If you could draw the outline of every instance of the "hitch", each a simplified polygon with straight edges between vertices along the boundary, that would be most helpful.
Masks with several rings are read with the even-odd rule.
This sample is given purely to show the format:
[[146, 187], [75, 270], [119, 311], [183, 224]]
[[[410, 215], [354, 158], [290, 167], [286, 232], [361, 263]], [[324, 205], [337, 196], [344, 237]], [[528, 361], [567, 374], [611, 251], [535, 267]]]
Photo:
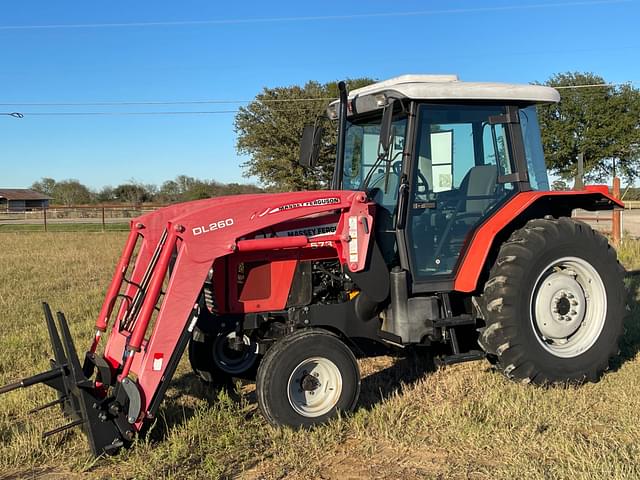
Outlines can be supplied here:
[[[136, 432], [134, 424], [140, 415], [140, 394], [134, 380], [127, 378], [112, 387], [110, 368], [103, 358], [88, 351], [83, 365], [81, 366], [64, 313], [57, 312], [58, 330], [48, 303], [43, 303], [43, 308], [54, 356], [51, 360], [51, 369], [27, 378], [0, 387], [0, 394], [42, 383], [57, 391], [59, 398], [34, 409], [28, 413], [34, 413], [59, 404], [65, 416], [71, 422], [42, 434], [44, 438], [77, 426], [81, 427], [88, 440], [92, 453], [96, 456], [103, 454], [113, 454], [120, 448], [131, 442]], [[98, 373], [95, 380], [90, 380], [96, 368]]]

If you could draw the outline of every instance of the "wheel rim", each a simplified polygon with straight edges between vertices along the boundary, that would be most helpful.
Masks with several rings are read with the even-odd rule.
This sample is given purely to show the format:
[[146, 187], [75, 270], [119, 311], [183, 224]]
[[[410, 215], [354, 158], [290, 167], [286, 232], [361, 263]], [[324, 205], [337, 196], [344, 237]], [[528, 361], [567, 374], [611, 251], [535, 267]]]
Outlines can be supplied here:
[[305, 417], [316, 417], [326, 414], [336, 406], [342, 391], [342, 375], [334, 362], [324, 357], [312, 357], [301, 362], [292, 372], [288, 381], [288, 399], [291, 406], [297, 413]]
[[586, 260], [576, 257], [564, 257], [549, 264], [537, 279], [531, 298], [531, 320], [538, 342], [549, 352], [558, 357], [565, 358], [576, 357], [591, 348], [600, 336], [605, 323], [607, 308], [606, 290], [603, 281], [595, 268]]
[[226, 335], [222, 334], [217, 337], [213, 349], [213, 355], [215, 364], [222, 370], [230, 374], [240, 374], [246, 371], [252, 367], [256, 360], [256, 350], [255, 346], [245, 334], [242, 339], [245, 346], [242, 352], [234, 350], [229, 347], [229, 342], [237, 337], [235, 332], [231, 332]]

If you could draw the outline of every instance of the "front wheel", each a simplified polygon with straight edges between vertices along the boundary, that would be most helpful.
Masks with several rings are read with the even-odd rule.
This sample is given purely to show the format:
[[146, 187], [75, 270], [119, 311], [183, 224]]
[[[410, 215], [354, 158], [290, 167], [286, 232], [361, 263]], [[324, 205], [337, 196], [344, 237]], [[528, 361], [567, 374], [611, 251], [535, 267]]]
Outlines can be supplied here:
[[266, 353], [257, 371], [256, 388], [259, 407], [267, 420], [274, 425], [285, 425], [293, 427], [304, 427], [322, 423], [334, 417], [341, 411], [351, 411], [356, 405], [360, 389], [360, 374], [356, 360], [350, 349], [334, 334], [321, 330], [300, 330], [276, 342]]
[[483, 294], [486, 325], [480, 334], [479, 342], [501, 371], [510, 378], [542, 384], [564, 382], [596, 381], [608, 365], [609, 359], [617, 354], [625, 313], [623, 276], [615, 252], [604, 237], [585, 224], [566, 218], [554, 219], [548, 218], [529, 221], [524, 228], [517, 231], [502, 245], [485, 287]]

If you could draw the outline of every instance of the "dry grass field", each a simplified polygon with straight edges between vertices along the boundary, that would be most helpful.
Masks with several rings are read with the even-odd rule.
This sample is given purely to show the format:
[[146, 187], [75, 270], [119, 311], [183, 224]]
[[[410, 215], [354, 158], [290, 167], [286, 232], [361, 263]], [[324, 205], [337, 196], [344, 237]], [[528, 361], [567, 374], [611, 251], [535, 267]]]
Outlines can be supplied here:
[[[79, 430], [73, 430], [42, 440], [41, 433], [65, 422], [56, 408], [27, 417], [27, 411], [54, 398], [53, 392], [42, 385], [0, 396], [0, 478], [294, 478], [355, 479], [469, 478], [474, 479], [515, 478], [640, 478], [640, 358], [640, 308], [637, 302], [640, 277], [627, 278], [630, 311], [620, 357], [600, 382], [579, 387], [540, 388], [513, 383], [492, 371], [486, 361], [433, 370], [428, 361], [385, 357], [362, 361], [363, 380], [361, 401], [355, 414], [306, 433], [269, 427], [258, 413], [251, 385], [239, 386], [235, 395], [206, 391], [191, 373], [187, 361], [183, 361], [157, 419], [147, 436], [115, 457], [92, 460]], [[66, 313], [79, 350], [87, 347], [93, 331], [92, 325], [126, 235], [122, 233], [21, 233], [0, 233], [0, 384], [47, 369], [50, 348], [39, 302], [46, 300]], [[620, 250], [620, 258], [628, 269], [640, 267], [640, 242], [628, 242]]]

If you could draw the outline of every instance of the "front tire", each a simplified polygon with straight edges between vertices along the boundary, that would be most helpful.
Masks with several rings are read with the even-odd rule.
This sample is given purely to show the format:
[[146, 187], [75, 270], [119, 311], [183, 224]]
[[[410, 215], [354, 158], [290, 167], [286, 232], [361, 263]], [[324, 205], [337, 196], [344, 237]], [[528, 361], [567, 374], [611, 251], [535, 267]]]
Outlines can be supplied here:
[[327, 331], [304, 329], [278, 340], [266, 353], [257, 371], [256, 388], [259, 407], [267, 421], [273, 425], [287, 425], [295, 428], [306, 427], [326, 422], [342, 411], [347, 412], [353, 410], [358, 400], [360, 388], [360, 373], [355, 357], [347, 345], [335, 335]]
[[499, 370], [510, 378], [537, 384], [568, 382], [596, 381], [608, 366], [610, 358], [617, 354], [625, 313], [623, 275], [614, 250], [605, 238], [585, 224], [566, 218], [554, 219], [546, 218], [529, 221], [524, 228], [516, 231], [501, 247], [484, 289], [483, 300], [486, 326], [481, 332], [479, 343]]

